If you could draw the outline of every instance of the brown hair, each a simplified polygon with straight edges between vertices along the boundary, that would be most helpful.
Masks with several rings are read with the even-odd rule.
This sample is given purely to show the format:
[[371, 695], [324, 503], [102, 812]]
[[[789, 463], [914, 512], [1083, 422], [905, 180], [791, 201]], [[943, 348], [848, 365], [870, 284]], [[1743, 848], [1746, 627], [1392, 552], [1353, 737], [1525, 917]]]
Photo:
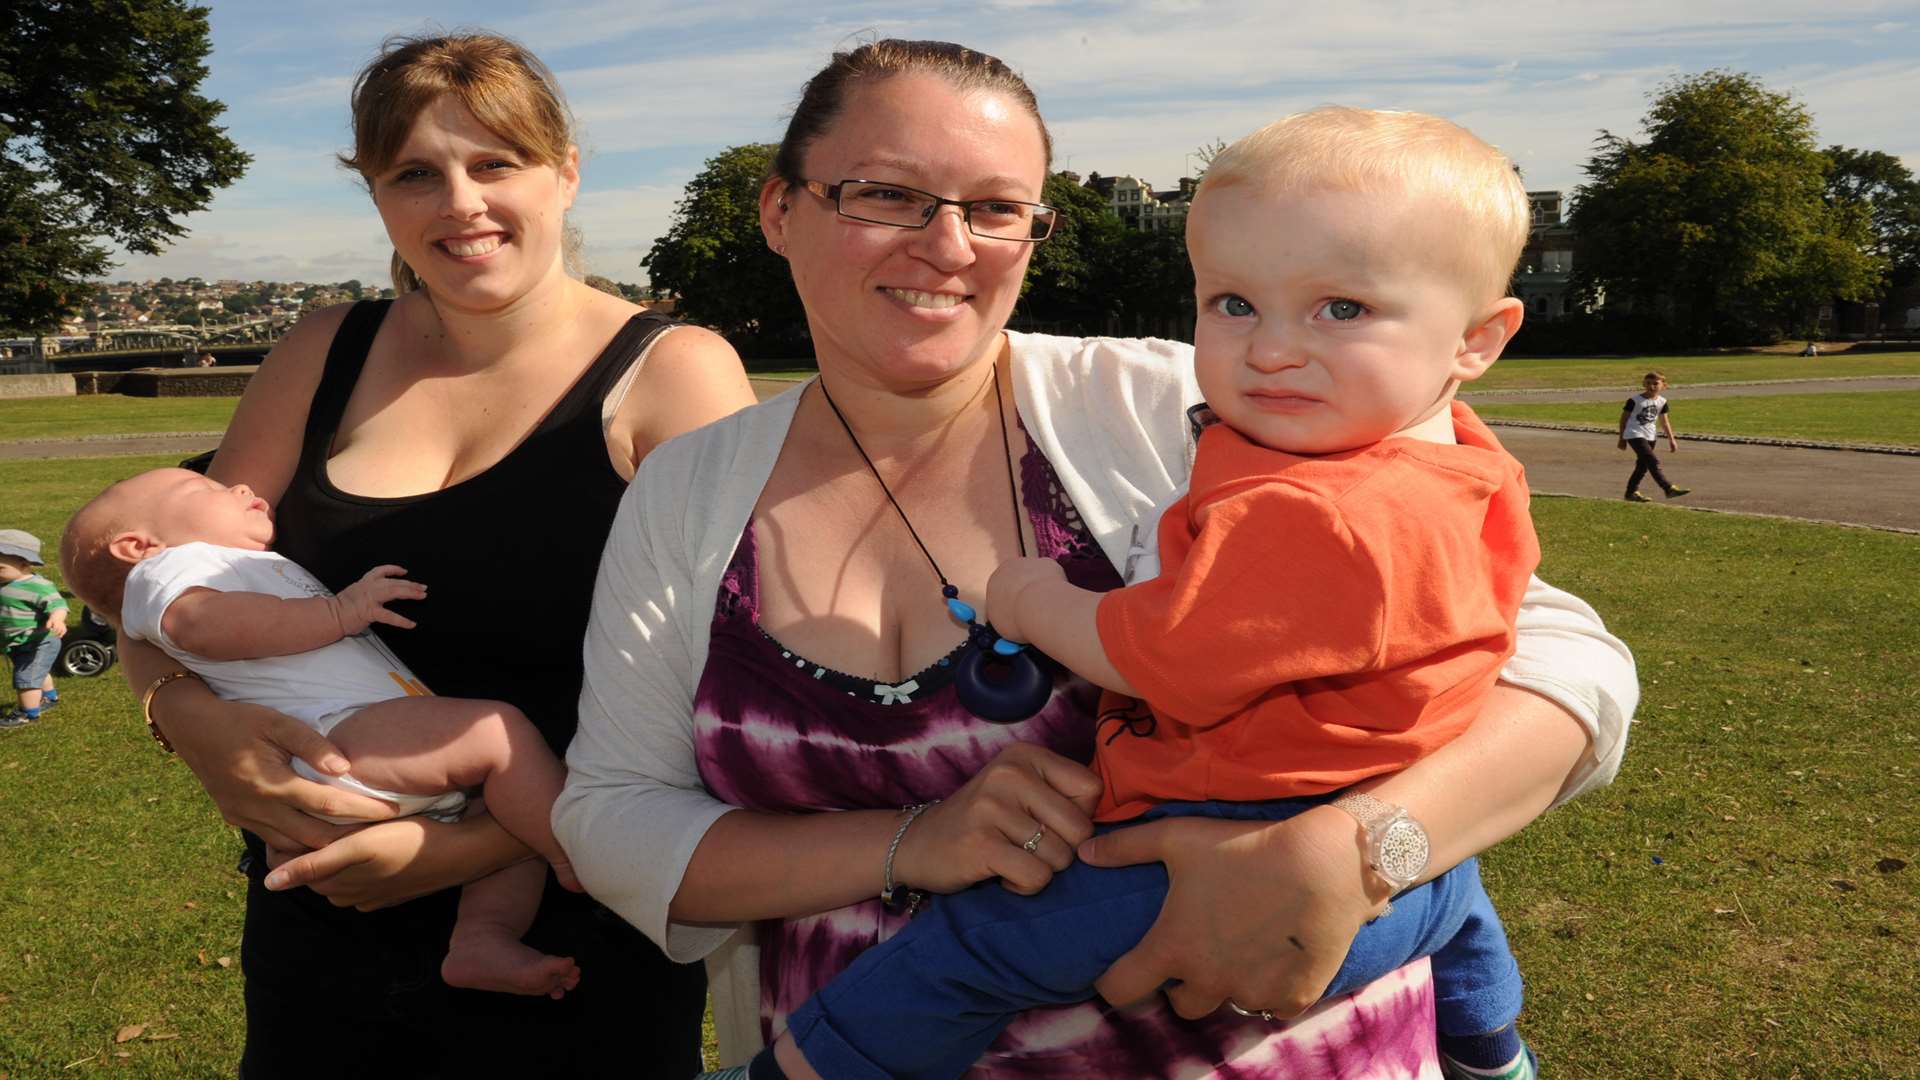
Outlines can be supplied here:
[[[476, 32], [441, 36], [393, 36], [383, 43], [380, 54], [358, 74], [350, 97], [354, 144], [353, 153], [339, 155], [339, 163], [359, 173], [371, 189], [373, 177], [393, 164], [420, 114], [442, 96], [453, 95], [481, 124], [528, 159], [553, 168], [563, 167], [573, 144], [572, 117], [552, 73], [537, 57], [514, 41], [498, 35]], [[420, 279], [395, 252], [390, 265], [396, 294], [421, 288]], [[577, 262], [579, 235], [569, 227], [562, 242], [569, 267]]]
[[121, 485], [116, 481], [71, 516], [61, 538], [58, 559], [64, 581], [69, 590], [96, 612], [118, 625], [127, 579], [131, 566], [113, 555], [109, 549], [112, 538], [129, 527], [110, 495]]
[[1656, 379], [1664, 383], [1666, 380], [1664, 374], [1658, 371], [1649, 371], [1643, 377], [1642, 381], [1643, 383], [1648, 379]]
[[958, 90], [995, 92], [1006, 95], [1021, 104], [1038, 125], [1047, 164], [1051, 165], [1052, 141], [1032, 91], [1024, 79], [999, 59], [950, 42], [886, 39], [865, 43], [850, 51], [836, 51], [827, 65], [807, 82], [774, 157], [769, 178], [779, 177], [795, 185], [803, 182], [802, 158], [807, 148], [833, 125], [843, 110], [850, 91], [861, 83], [876, 83], [898, 75], [919, 73], [940, 76]]

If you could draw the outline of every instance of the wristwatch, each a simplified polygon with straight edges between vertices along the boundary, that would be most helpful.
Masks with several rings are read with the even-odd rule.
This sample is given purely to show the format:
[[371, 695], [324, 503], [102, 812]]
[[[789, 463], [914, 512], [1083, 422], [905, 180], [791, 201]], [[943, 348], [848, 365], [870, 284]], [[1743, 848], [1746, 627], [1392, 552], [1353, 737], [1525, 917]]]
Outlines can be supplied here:
[[1355, 818], [1366, 833], [1368, 865], [1397, 892], [1405, 889], [1420, 877], [1429, 862], [1430, 844], [1426, 829], [1403, 808], [1362, 793], [1347, 793], [1331, 802]]

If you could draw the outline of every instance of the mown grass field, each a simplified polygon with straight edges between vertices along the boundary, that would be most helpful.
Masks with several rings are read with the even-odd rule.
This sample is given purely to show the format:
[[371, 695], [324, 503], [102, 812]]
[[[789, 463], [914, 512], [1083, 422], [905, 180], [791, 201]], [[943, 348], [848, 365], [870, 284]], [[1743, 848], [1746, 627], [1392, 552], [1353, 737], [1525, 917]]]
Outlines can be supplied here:
[[1617, 387], [1629, 394], [1637, 391], [1646, 372], [1660, 370], [1677, 390], [1693, 384], [1854, 377], [1882, 375], [1920, 375], [1920, 352], [1888, 352], [1884, 353], [1846, 353], [1810, 358], [1773, 354], [1659, 356], [1579, 359], [1504, 357], [1469, 387], [1473, 391], [1597, 387]]
[[236, 397], [173, 397], [147, 398], [104, 394], [79, 396], [0, 400], [0, 441], [71, 438], [97, 435], [224, 431], [240, 398]]
[[[1555, 812], [1485, 857], [1485, 873], [1530, 981], [1526, 1026], [1552, 1076], [1602, 1078], [1915, 1075], [1913, 973], [1920, 956], [1920, 801], [1920, 621], [1911, 617], [1920, 590], [1920, 536], [1542, 497], [1534, 507], [1546, 554], [1542, 576], [1587, 598], [1638, 653], [1645, 693], [1624, 768], [1614, 785]], [[184, 769], [145, 736], [128, 688], [115, 675], [63, 684], [67, 701], [36, 727], [0, 734], [0, 1074], [12, 1080], [107, 1073], [160, 1079], [228, 1076], [241, 1039], [238, 844]], [[70, 511], [106, 481], [171, 460], [155, 457], [0, 463], [9, 523], [52, 539]]]
[[[1704, 433], [1911, 446], [1920, 446], [1920, 390], [1685, 399], [1683, 392], [1669, 391], [1675, 427], [1679, 434]], [[1473, 406], [1482, 417], [1618, 427], [1620, 411], [1619, 401], [1507, 404], [1490, 401]]]
[[[1689, 385], [1723, 382], [1892, 375], [1920, 375], [1920, 352], [1905, 353], [1841, 354], [1812, 359], [1766, 354], [1735, 356], [1667, 356], [1591, 359], [1506, 358], [1473, 384], [1472, 390], [1571, 388], [1620, 389], [1623, 394], [1636, 391], [1644, 371], [1657, 368], [1666, 372], [1678, 391]], [[74, 397], [0, 400], [0, 441], [120, 434], [223, 431], [239, 398], [136, 398], [111, 394]], [[755, 378], [796, 379], [811, 377], [813, 370], [792, 361], [762, 361], [749, 365]]]

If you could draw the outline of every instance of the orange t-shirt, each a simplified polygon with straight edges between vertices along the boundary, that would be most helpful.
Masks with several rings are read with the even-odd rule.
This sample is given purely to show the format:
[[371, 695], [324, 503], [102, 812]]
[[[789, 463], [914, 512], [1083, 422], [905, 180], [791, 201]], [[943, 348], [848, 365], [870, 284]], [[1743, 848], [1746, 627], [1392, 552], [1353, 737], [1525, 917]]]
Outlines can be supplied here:
[[[1471, 723], [1513, 647], [1514, 620], [1539, 554], [1521, 467], [1463, 403], [1452, 404], [1457, 446], [1400, 438], [1337, 454], [1307, 457], [1267, 449], [1218, 424], [1202, 435], [1188, 494], [1165, 511], [1158, 525], [1160, 576], [1105, 595], [1096, 616], [1105, 654], [1147, 702], [1153, 723], [1101, 729], [1095, 765], [1106, 785], [1097, 819], [1128, 819], [1163, 801], [1254, 801], [1323, 793], [1408, 766], [1458, 735]], [[1102, 716], [1126, 699], [1110, 694]]]

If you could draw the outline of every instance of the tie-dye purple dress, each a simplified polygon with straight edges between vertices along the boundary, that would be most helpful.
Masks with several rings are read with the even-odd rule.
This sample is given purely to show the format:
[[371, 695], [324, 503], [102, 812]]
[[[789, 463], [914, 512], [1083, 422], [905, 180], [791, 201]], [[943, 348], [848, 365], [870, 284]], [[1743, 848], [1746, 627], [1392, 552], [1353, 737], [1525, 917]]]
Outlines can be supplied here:
[[[1083, 762], [1092, 755], [1096, 688], [1063, 670], [1056, 672], [1051, 702], [1035, 717], [1011, 727], [980, 721], [958, 705], [949, 674], [958, 652], [893, 686], [832, 671], [787, 651], [758, 628], [757, 548], [749, 525], [722, 580], [707, 660], [694, 702], [695, 747], [702, 779], [716, 798], [765, 813], [803, 813], [843, 809], [893, 809], [950, 795], [1012, 740], [1032, 741]], [[1183, 1021], [1160, 1001], [1119, 1012], [1099, 1002], [1030, 1011], [1012, 1024], [971, 1073], [981, 1080], [1084, 1077], [1317, 1078], [1435, 1077], [1431, 985], [1422, 960], [1349, 997], [1329, 1002], [1285, 1029], [1221, 1012], [1200, 1021]], [[816, 916], [759, 923], [762, 1035], [768, 1039], [785, 1028], [788, 1013], [849, 964], [859, 952], [893, 934], [904, 919], [874, 899]], [[1024, 499], [1041, 555], [1059, 560], [1075, 585], [1104, 592], [1121, 580], [1085, 530], [1044, 457], [1030, 443], [1021, 463]]]

